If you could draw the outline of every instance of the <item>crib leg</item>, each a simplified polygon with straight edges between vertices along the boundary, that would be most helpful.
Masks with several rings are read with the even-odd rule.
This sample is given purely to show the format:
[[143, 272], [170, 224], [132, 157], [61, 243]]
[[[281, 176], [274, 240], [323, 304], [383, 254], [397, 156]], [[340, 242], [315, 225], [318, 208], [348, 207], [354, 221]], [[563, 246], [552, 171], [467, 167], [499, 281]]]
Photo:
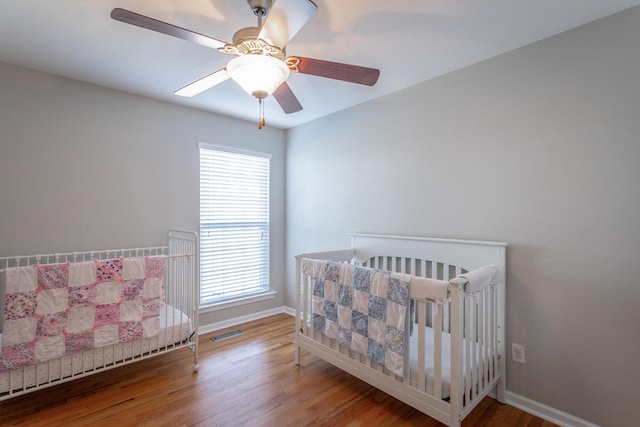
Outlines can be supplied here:
[[301, 350], [299, 346], [297, 346], [295, 347], [294, 356], [294, 362], [296, 365], [300, 365], [300, 360]]
[[506, 388], [505, 379], [503, 375], [499, 380], [497, 386], [497, 398], [498, 402], [505, 404], [506, 404]]
[[294, 358], [294, 362], [296, 365], [300, 365], [301, 347], [300, 349], [299, 340], [299, 334], [301, 333], [301, 329], [298, 331], [296, 331], [295, 341]]
[[192, 351], [194, 355], [194, 359], [193, 372], [198, 372], [199, 370], [199, 362], [197, 348], [196, 343], [192, 343], [190, 347], [189, 347], [191, 351]]

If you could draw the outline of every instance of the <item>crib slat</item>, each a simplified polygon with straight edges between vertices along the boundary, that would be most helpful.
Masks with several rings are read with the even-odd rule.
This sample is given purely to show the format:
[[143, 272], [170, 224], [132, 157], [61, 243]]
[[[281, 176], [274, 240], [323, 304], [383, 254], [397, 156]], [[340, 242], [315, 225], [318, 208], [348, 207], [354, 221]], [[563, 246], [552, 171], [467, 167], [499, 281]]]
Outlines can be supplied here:
[[489, 364], [490, 342], [489, 340], [491, 335], [490, 324], [490, 318], [489, 313], [490, 305], [489, 296], [490, 290], [483, 290], [483, 306], [485, 315], [484, 316], [484, 327], [483, 354], [483, 370], [484, 384], [487, 386], [492, 379], [489, 372]]
[[486, 356], [486, 350], [485, 346], [486, 336], [486, 322], [485, 316], [486, 306], [484, 301], [485, 297], [484, 291], [479, 294], [479, 322], [480, 326], [479, 335], [478, 358], [478, 378], [479, 384], [478, 389], [479, 393], [487, 380], [487, 376], [485, 372]]
[[484, 375], [484, 361], [487, 359], [484, 355], [485, 318], [484, 317], [484, 292], [480, 291], [477, 297], [478, 311], [478, 337], [476, 346], [477, 348], [476, 370], [477, 374], [477, 382], [480, 383], [478, 388], [480, 391]]
[[439, 310], [438, 314], [435, 316], [434, 333], [434, 397], [439, 400], [442, 399], [442, 339], [443, 317], [443, 310]]
[[[310, 291], [310, 287], [313, 286], [311, 277], [304, 277], [303, 280], [303, 284], [302, 288], [303, 296], [302, 310], [303, 318], [302, 317], [303, 330], [306, 331], [308, 326], [308, 321], [314, 321], [310, 317], [311, 309], [310, 305], [312, 304], [310, 295], [313, 295]], [[308, 332], [305, 333], [309, 336]]]
[[478, 307], [477, 302], [474, 295], [470, 298], [471, 302], [471, 308], [472, 316], [471, 321], [472, 325], [471, 336], [471, 358], [470, 356], [471, 364], [471, 400], [473, 401], [476, 396], [478, 379], [477, 364], [478, 320]]
[[484, 319], [484, 292], [480, 290], [477, 294], [476, 302], [477, 300], [477, 314], [478, 318], [477, 320], [478, 324], [477, 331], [477, 354], [475, 368], [477, 372], [477, 382], [478, 386], [476, 390], [480, 391], [482, 389], [484, 377], [484, 359], [485, 361], [484, 352], [485, 322]]
[[489, 306], [489, 328], [490, 334], [488, 346], [489, 352], [488, 359], [488, 363], [489, 377], [492, 382], [495, 377], [495, 368], [494, 364], [495, 360], [496, 350], [494, 342], [497, 338], [495, 331], [496, 324], [495, 319], [494, 312], [495, 308], [494, 301], [494, 290], [491, 286], [488, 292]]
[[[443, 308], [443, 327], [445, 331], [450, 331], [450, 318], [449, 305], [445, 304]], [[450, 273], [450, 266], [447, 264], [443, 264], [443, 275], [442, 280], [447, 281], [451, 280]]]
[[496, 293], [494, 286], [489, 288], [490, 310], [491, 313], [490, 318], [490, 333], [489, 356], [489, 375], [491, 380], [493, 380], [495, 375], [495, 368], [496, 342], [496, 337], [495, 333], [496, 325], [496, 307], [495, 303]]
[[464, 296], [465, 303], [464, 306], [465, 315], [464, 318], [465, 325], [464, 332], [464, 356], [465, 388], [464, 392], [467, 396], [467, 402], [471, 401], [470, 389], [471, 381], [471, 366], [470, 349], [471, 321], [471, 302], [469, 296]]
[[419, 390], [426, 392], [425, 362], [425, 343], [426, 321], [426, 302], [422, 301], [416, 301], [418, 312], [418, 324], [417, 328], [418, 338], [418, 386]]
[[409, 386], [411, 382], [411, 375], [410, 356], [412, 349], [410, 338], [411, 334], [411, 325], [413, 321], [411, 317], [410, 309], [411, 305], [411, 299], [408, 305], [404, 325], [404, 340], [403, 363], [403, 373], [402, 382], [407, 386]]

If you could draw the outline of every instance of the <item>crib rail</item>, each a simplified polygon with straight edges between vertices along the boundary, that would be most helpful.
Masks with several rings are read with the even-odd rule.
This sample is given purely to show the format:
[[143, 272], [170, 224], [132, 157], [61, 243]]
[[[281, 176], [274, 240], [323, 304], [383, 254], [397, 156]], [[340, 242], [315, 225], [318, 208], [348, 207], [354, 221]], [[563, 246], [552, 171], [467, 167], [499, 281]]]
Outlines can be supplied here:
[[[485, 396], [490, 393], [504, 376], [503, 345], [504, 329], [498, 308], [504, 290], [492, 286], [473, 293], [467, 291], [467, 279], [457, 277], [468, 271], [464, 267], [448, 263], [446, 259], [429, 260], [410, 256], [390, 256], [365, 252], [366, 256], [353, 249], [325, 253], [302, 254], [296, 258], [296, 331], [296, 344], [295, 363], [300, 364], [300, 349], [304, 348], [448, 425], [456, 425]], [[370, 268], [448, 281], [448, 299], [444, 307], [437, 307], [432, 301], [412, 299], [414, 310], [410, 317], [417, 340], [405, 339], [405, 376], [399, 377], [361, 355], [340, 346], [337, 342], [314, 330], [309, 321], [312, 315], [311, 299], [314, 279], [301, 273], [300, 263], [303, 258], [311, 256], [316, 259], [329, 259], [340, 262], [348, 262]], [[417, 355], [417, 366], [409, 368], [411, 352]], [[433, 345], [425, 349], [425, 343], [433, 339]], [[407, 336], [411, 328], [407, 325]]]
[[4, 272], [5, 268], [14, 267], [27, 266], [37, 264], [49, 264], [71, 262], [80, 262], [101, 259], [109, 259], [123, 257], [123, 258], [151, 256], [168, 255], [168, 246], [157, 246], [155, 247], [124, 249], [118, 249], [60, 253], [25, 255], [20, 256], [0, 257], [0, 273]]
[[100, 259], [126, 258], [165, 255], [166, 259], [164, 282], [164, 296], [166, 304], [161, 310], [160, 317], [163, 328], [158, 336], [137, 341], [121, 343], [70, 354], [23, 368], [14, 369], [0, 374], [0, 401], [103, 371], [148, 358], [170, 351], [188, 347], [194, 354], [194, 371], [198, 371], [198, 311], [199, 293], [198, 275], [199, 246], [197, 233], [182, 231], [169, 231], [168, 246], [126, 249], [61, 253], [0, 258], [0, 269], [38, 264], [78, 262]]

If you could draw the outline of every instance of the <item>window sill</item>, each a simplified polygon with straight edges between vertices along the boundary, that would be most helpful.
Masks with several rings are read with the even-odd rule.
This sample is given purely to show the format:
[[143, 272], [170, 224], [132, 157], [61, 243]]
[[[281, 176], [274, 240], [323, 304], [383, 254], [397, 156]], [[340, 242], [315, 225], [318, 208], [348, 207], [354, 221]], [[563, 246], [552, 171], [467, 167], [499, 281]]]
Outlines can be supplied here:
[[216, 311], [238, 306], [259, 302], [275, 298], [278, 292], [272, 291], [265, 292], [234, 298], [212, 303], [199, 307], [199, 312], [204, 313]]

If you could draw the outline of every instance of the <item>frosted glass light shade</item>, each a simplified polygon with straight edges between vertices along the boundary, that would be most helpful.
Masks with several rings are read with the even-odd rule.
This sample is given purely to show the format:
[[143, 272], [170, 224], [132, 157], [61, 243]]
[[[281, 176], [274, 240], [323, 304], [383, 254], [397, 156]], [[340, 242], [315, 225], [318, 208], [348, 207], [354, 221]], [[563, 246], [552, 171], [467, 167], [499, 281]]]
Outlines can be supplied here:
[[273, 93], [288, 77], [290, 72], [288, 66], [281, 60], [268, 56], [257, 54], [248, 54], [239, 56], [231, 60], [227, 65], [226, 69], [231, 78], [235, 81], [248, 93], [260, 99], [264, 98]]

